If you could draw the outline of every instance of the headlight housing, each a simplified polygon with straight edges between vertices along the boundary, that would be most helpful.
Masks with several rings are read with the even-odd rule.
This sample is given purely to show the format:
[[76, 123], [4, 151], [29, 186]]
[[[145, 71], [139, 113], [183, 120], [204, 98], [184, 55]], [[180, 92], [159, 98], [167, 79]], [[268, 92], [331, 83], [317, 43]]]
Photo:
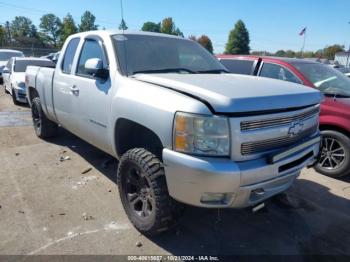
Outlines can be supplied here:
[[24, 89], [25, 87], [25, 83], [23, 82], [16, 82], [16, 86], [21, 89]]
[[199, 115], [180, 112], [177, 112], [175, 116], [173, 138], [173, 147], [175, 151], [191, 154], [207, 156], [229, 156], [230, 152], [230, 135], [228, 118], [224, 117], [212, 116]]

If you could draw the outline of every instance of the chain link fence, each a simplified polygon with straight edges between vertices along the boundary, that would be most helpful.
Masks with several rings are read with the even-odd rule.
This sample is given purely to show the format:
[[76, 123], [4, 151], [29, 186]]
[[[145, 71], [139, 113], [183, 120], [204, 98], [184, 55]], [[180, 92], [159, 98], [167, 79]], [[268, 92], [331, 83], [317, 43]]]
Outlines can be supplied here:
[[26, 57], [38, 57], [45, 56], [51, 53], [54, 53], [59, 51], [59, 49], [49, 48], [37, 48], [25, 47], [7, 46], [2, 46], [0, 49], [11, 49], [15, 50], [22, 51]]

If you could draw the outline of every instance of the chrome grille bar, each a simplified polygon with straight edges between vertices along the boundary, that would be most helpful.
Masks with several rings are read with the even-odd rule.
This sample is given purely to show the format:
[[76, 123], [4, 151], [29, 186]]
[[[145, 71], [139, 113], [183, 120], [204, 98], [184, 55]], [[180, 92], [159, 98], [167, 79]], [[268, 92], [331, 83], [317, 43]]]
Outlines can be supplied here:
[[261, 120], [245, 121], [240, 123], [241, 129], [242, 131], [246, 131], [251, 130], [263, 128], [277, 126], [282, 125], [289, 124], [296, 121], [304, 120], [320, 113], [320, 110], [319, 105], [311, 110], [298, 115], [288, 117], [276, 118], [267, 119]]
[[296, 136], [290, 137], [292, 136], [287, 136], [270, 139], [253, 142], [249, 142], [241, 144], [241, 154], [244, 155], [248, 155], [255, 154], [272, 150], [277, 149], [283, 147], [289, 146], [295, 143], [301, 139], [311, 135], [315, 133], [317, 130], [317, 126], [312, 127], [307, 130], [304, 130], [303, 132]]

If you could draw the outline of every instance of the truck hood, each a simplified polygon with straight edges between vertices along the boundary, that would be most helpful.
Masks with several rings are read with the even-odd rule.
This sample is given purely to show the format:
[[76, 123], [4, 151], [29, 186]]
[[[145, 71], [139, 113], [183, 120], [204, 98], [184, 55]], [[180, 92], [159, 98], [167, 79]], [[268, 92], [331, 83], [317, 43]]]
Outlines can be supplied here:
[[312, 88], [284, 81], [266, 78], [231, 74], [171, 74], [138, 74], [134, 76], [135, 79], [149, 83], [166, 87], [197, 97], [209, 103], [216, 113], [230, 113], [251, 112], [269, 110], [276, 110], [301, 107], [320, 103], [324, 96], [318, 91]]

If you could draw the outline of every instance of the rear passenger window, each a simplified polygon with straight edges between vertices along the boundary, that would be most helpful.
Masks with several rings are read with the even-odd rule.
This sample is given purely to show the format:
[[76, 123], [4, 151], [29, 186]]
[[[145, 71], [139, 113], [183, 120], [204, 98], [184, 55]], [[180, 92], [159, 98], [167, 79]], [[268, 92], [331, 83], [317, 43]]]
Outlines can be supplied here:
[[105, 58], [104, 59], [104, 54], [102, 49], [99, 43], [95, 40], [91, 39], [87, 39], [84, 44], [82, 49], [78, 63], [77, 74], [80, 75], [86, 76], [90, 76], [85, 70], [85, 64], [87, 60], [93, 58], [97, 58], [103, 61], [103, 65], [106, 66], [107, 62]]
[[71, 73], [72, 65], [75, 54], [80, 40], [80, 38], [75, 38], [71, 40], [69, 42], [65, 52], [62, 64], [62, 72], [69, 74]]
[[301, 83], [301, 81], [292, 73], [287, 69], [279, 65], [267, 63], [264, 63], [260, 73], [260, 76], [265, 77], [282, 80], [297, 83]]
[[239, 74], [251, 75], [252, 73], [254, 62], [254, 61], [241, 60], [237, 59], [223, 59], [219, 61], [228, 69], [230, 73]]

